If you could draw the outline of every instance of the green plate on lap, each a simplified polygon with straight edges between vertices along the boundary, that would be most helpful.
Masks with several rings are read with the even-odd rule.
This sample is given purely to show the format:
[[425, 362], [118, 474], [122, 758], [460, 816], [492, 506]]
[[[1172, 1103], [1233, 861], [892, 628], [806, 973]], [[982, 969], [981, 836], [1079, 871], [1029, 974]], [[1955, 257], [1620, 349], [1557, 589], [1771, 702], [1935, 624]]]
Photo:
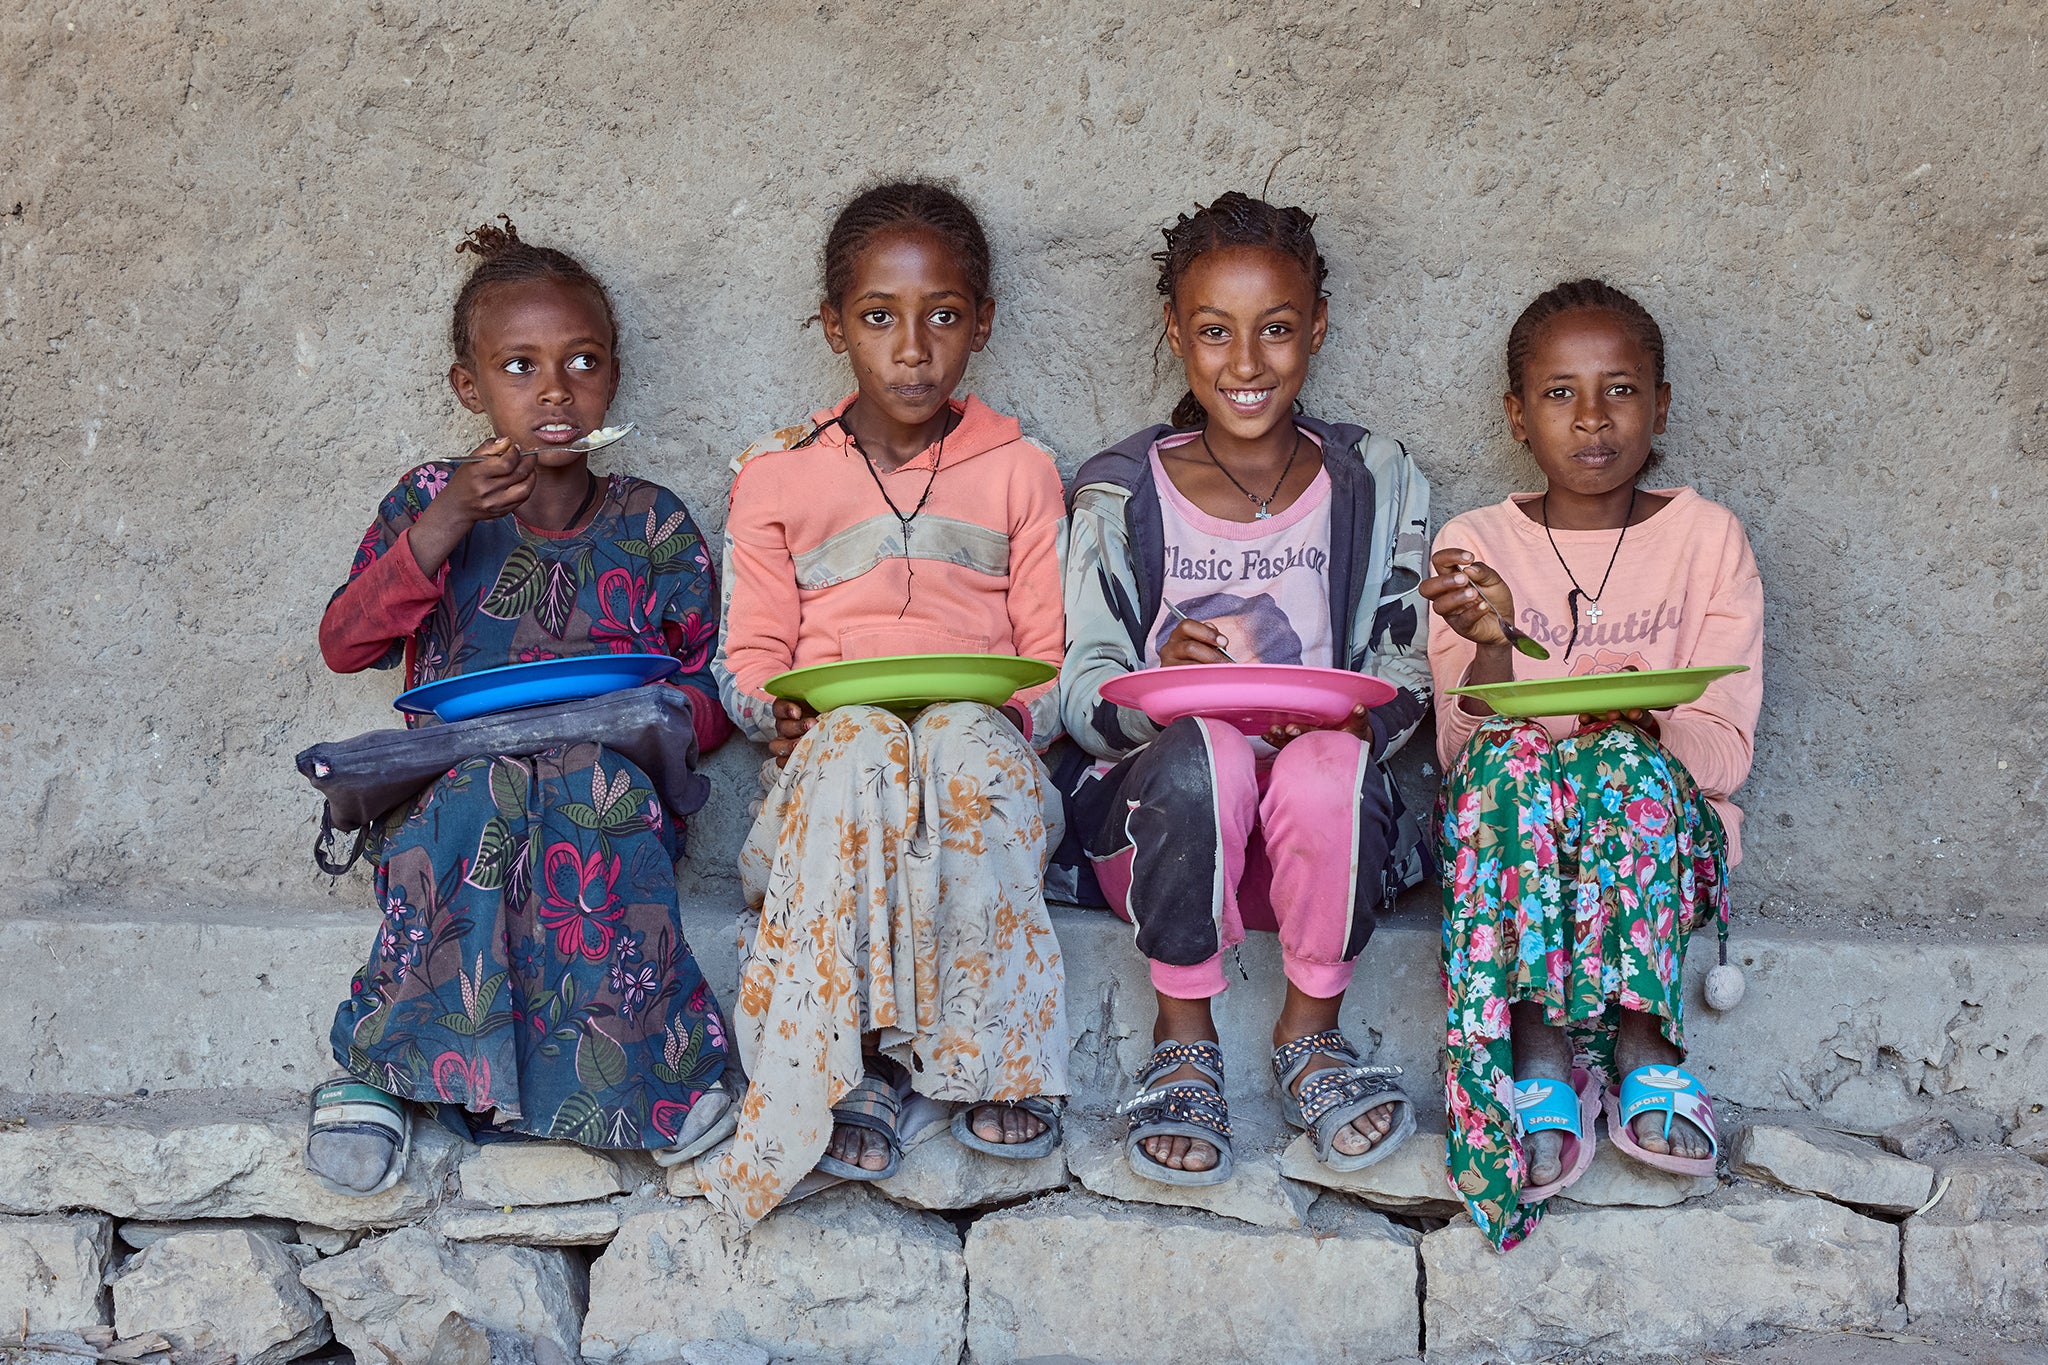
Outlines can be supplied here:
[[1521, 717], [1570, 716], [1632, 710], [1662, 710], [1697, 700], [1712, 681], [1747, 670], [1746, 664], [1596, 674], [1465, 686], [1447, 689], [1447, 694], [1474, 697], [1489, 703], [1498, 714]]
[[1009, 701], [1016, 691], [1043, 683], [1057, 676], [1057, 667], [1041, 660], [1005, 655], [936, 654], [845, 660], [785, 672], [769, 679], [764, 688], [771, 696], [799, 700], [821, 714], [839, 706], [864, 704], [910, 713], [941, 702], [972, 701], [998, 707]]

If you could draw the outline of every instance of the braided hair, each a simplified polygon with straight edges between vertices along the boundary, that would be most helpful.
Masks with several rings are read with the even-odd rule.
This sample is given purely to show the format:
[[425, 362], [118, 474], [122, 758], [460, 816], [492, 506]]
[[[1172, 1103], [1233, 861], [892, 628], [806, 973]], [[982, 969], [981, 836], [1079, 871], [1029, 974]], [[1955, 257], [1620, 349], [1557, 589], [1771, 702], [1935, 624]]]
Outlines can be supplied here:
[[[1191, 215], [1182, 213], [1174, 226], [1162, 230], [1167, 248], [1151, 256], [1160, 266], [1157, 292], [1173, 301], [1183, 275], [1199, 257], [1211, 251], [1242, 246], [1264, 247], [1297, 262], [1308, 276], [1317, 299], [1324, 298], [1327, 266], [1311, 232], [1315, 217], [1299, 207], [1280, 207], [1232, 190]], [[1205, 427], [1208, 415], [1190, 390], [1177, 405], [1170, 420], [1177, 429]]]
[[467, 235], [455, 251], [475, 253], [480, 260], [463, 285], [454, 303], [450, 334], [451, 346], [459, 363], [472, 364], [473, 315], [483, 293], [495, 285], [543, 280], [553, 280], [590, 289], [599, 300], [612, 335], [612, 348], [616, 358], [618, 330], [611, 299], [603, 284], [580, 261], [558, 249], [531, 245], [522, 241], [508, 216], [500, 214], [501, 228], [486, 222]]
[[1662, 385], [1665, 375], [1665, 347], [1661, 329], [1646, 309], [1633, 297], [1598, 278], [1588, 278], [1559, 284], [1540, 295], [1525, 308], [1511, 328], [1506, 347], [1506, 364], [1510, 390], [1521, 395], [1527, 363], [1543, 328], [1556, 317], [1578, 310], [1597, 310], [1613, 314], [1631, 331], [1633, 340], [1651, 357], [1656, 383]]
[[827, 235], [822, 260], [824, 297], [836, 307], [851, 288], [860, 257], [877, 237], [890, 232], [927, 230], [944, 240], [972, 286], [977, 303], [991, 297], [992, 254], [981, 224], [972, 209], [955, 193], [932, 182], [906, 181], [880, 184], [858, 194], [837, 215]]

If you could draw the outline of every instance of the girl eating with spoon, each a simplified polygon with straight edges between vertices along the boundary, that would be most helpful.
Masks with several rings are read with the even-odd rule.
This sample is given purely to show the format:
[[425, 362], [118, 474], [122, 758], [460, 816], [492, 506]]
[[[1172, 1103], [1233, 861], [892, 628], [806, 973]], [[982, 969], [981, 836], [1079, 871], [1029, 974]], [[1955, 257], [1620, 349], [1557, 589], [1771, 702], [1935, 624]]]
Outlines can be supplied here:
[[[1089, 461], [1076, 478], [1066, 579], [1069, 644], [1060, 690], [1066, 726], [1082, 747], [1059, 767], [1069, 815], [1057, 885], [1078, 899], [1099, 899], [1135, 925], [1157, 1000], [1154, 1047], [1128, 1105], [1127, 1160], [1141, 1177], [1175, 1186], [1214, 1185], [1233, 1174], [1232, 1132], [1212, 1000], [1226, 989], [1223, 954], [1252, 928], [1278, 929], [1287, 984], [1270, 1057], [1287, 1119], [1308, 1131], [1321, 1161], [1351, 1171], [1387, 1156], [1414, 1126], [1395, 1068], [1368, 1066], [1336, 1026], [1344, 995], [1383, 902], [1423, 875], [1419, 835], [1379, 763], [1411, 734], [1426, 709], [1425, 617], [1416, 594], [1426, 546], [1428, 485], [1396, 440], [1298, 414], [1296, 402], [1326, 331], [1325, 269], [1307, 212], [1229, 193], [1168, 229], [1159, 261], [1166, 341], [1183, 363], [1189, 388], [1169, 424], [1148, 427]], [[1288, 724], [1254, 740], [1222, 721], [1187, 716], [1160, 728], [1141, 712], [1103, 700], [1102, 685], [1134, 670], [1227, 662], [1326, 666], [1374, 674], [1395, 685], [1395, 699], [1324, 729]]]
[[[1510, 433], [1533, 455], [1546, 487], [1454, 518], [1440, 532], [1422, 592], [1445, 625], [1429, 637], [1445, 785], [1440, 817], [1447, 1017], [1449, 1178], [1482, 1232], [1502, 1251], [1520, 1243], [1539, 1222], [1545, 1200], [1582, 1174], [1594, 1148], [1593, 1119], [1605, 1081], [1610, 1137], [1630, 1157], [1676, 1173], [1712, 1174], [1716, 1144], [1710, 1100], [1684, 1067], [1681, 967], [1690, 932], [1727, 914], [1727, 872], [1739, 858], [1740, 811], [1730, 798], [1748, 773], [1761, 697], [1762, 589], [1746, 535], [1735, 515], [1689, 488], [1639, 486], [1670, 404], [1662, 331], [1637, 300], [1597, 279], [1559, 285], [1529, 304], [1508, 335], [1505, 407]], [[1446, 688], [1519, 680], [1732, 663], [1749, 669], [1710, 683], [1697, 701], [1662, 710], [1516, 720]], [[1501, 623], [1513, 622], [1550, 652], [1547, 660], [1516, 656]]]

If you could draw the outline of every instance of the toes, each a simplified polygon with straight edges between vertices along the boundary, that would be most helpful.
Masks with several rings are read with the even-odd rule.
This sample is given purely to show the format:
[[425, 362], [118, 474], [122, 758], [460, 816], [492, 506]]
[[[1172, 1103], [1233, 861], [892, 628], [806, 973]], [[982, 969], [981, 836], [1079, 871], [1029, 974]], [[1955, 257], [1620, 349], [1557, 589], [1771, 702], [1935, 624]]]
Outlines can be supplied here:
[[970, 1125], [977, 1137], [989, 1142], [1006, 1142], [1004, 1113], [997, 1106], [980, 1106], [970, 1117]]
[[1671, 1145], [1665, 1136], [1662, 1115], [1651, 1114], [1638, 1117], [1633, 1126], [1636, 1142], [1646, 1151], [1657, 1154], [1671, 1154]]
[[1527, 1139], [1526, 1152], [1528, 1166], [1525, 1183], [1534, 1186], [1550, 1184], [1562, 1174], [1561, 1150], [1562, 1136], [1554, 1131], [1545, 1131]]
[[863, 1133], [861, 1139], [862, 1154], [858, 1163], [863, 1170], [876, 1171], [884, 1169], [888, 1164], [888, 1150], [886, 1141], [879, 1134]]
[[1186, 1140], [1188, 1149], [1181, 1164], [1182, 1169], [1199, 1172], [1213, 1169], [1218, 1163], [1218, 1155], [1216, 1149], [1208, 1143], [1190, 1139]]

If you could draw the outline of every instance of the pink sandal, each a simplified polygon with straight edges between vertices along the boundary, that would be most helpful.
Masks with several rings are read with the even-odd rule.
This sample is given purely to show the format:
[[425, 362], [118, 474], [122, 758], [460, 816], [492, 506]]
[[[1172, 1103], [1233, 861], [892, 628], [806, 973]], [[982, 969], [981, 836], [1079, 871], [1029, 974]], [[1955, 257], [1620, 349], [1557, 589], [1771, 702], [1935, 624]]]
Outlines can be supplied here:
[[1568, 1094], [1563, 1083], [1547, 1077], [1514, 1082], [1513, 1106], [1518, 1133], [1525, 1138], [1538, 1132], [1559, 1131], [1563, 1136], [1560, 1154], [1563, 1165], [1559, 1178], [1549, 1184], [1522, 1188], [1518, 1201], [1525, 1206], [1544, 1201], [1577, 1181], [1589, 1166], [1597, 1147], [1595, 1127], [1600, 1110], [1600, 1090], [1585, 1068], [1574, 1066]]
[[[1652, 1065], [1638, 1068], [1625, 1076], [1618, 1091], [1609, 1088], [1604, 1095], [1610, 1138], [1625, 1154], [1651, 1167], [1680, 1175], [1712, 1177], [1716, 1172], [1718, 1138], [1711, 1102], [1699, 1081], [1679, 1066], [1660, 1067]], [[1628, 1128], [1631, 1120], [1642, 1113], [1661, 1110], [1665, 1113], [1664, 1131], [1668, 1140], [1672, 1122], [1680, 1117], [1694, 1124], [1707, 1138], [1710, 1148], [1708, 1157], [1686, 1158], [1650, 1152], [1635, 1141]]]

